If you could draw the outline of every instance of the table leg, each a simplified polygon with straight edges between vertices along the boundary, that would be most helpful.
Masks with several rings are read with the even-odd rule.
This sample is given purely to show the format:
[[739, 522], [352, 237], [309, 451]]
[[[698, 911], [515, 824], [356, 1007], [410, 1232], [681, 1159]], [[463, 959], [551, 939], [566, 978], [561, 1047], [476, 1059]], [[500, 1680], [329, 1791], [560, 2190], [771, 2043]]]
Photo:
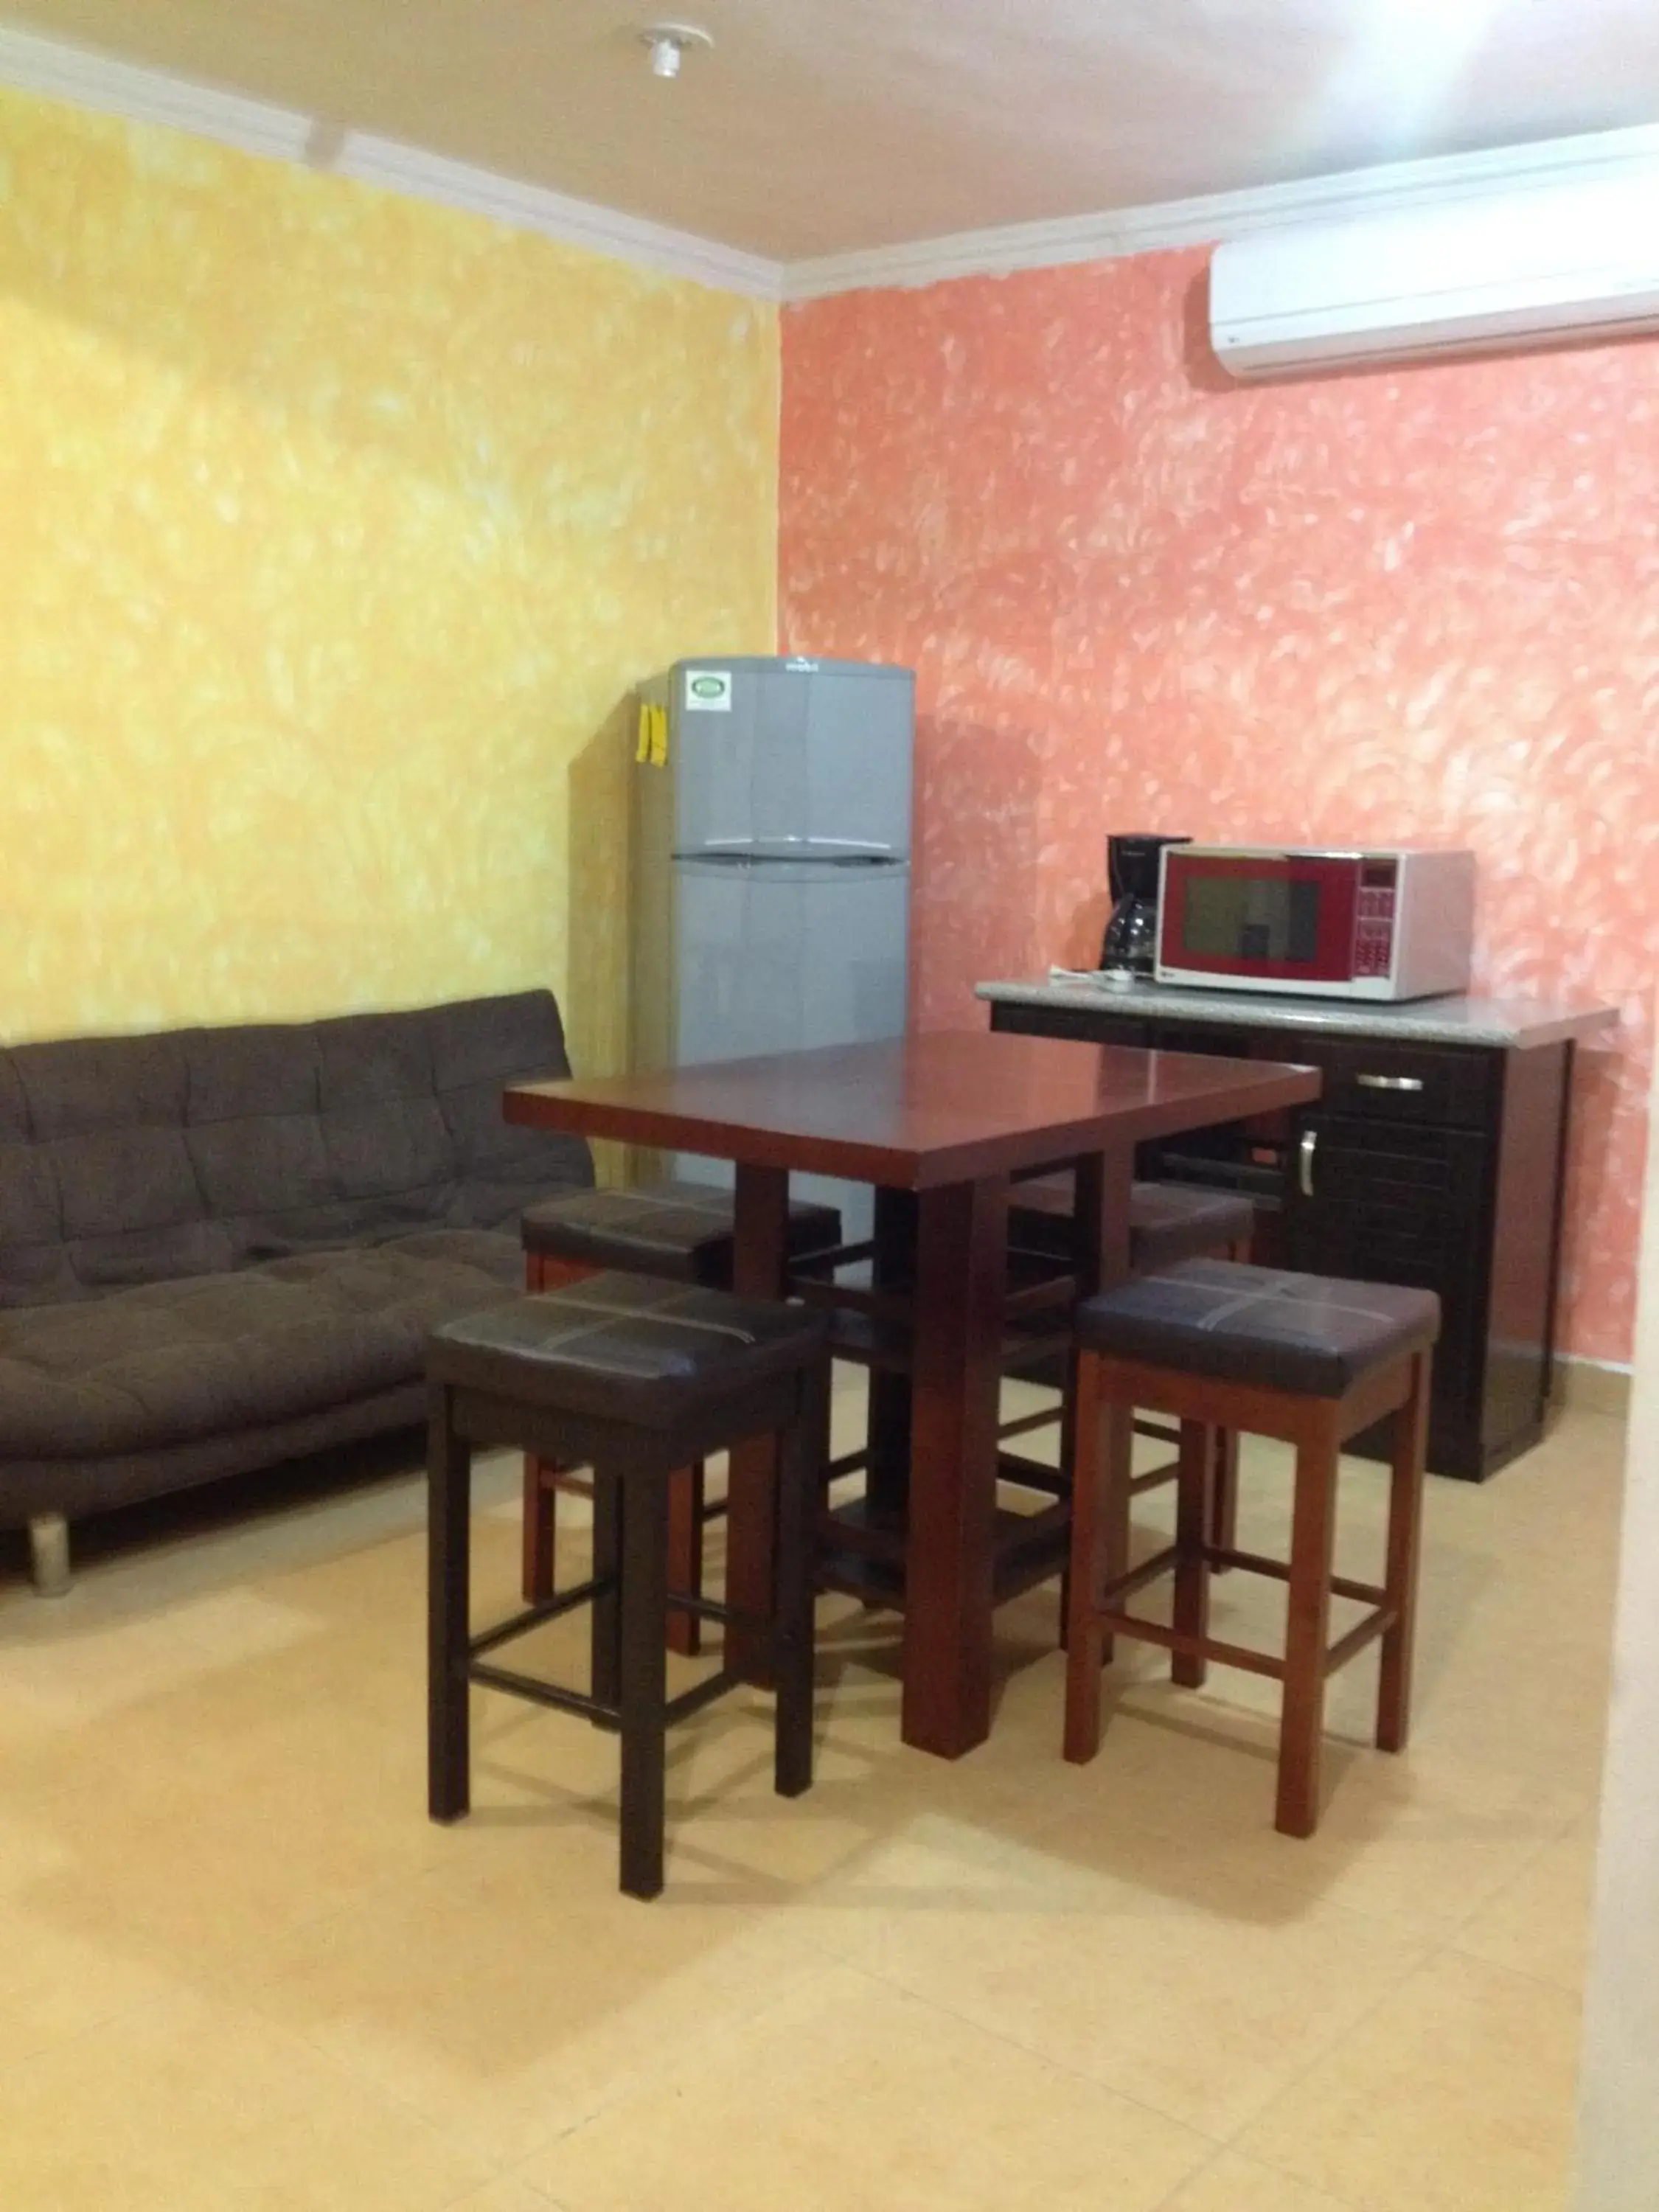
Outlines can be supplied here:
[[907, 1743], [947, 1758], [959, 1757], [984, 1739], [989, 1729], [998, 1415], [1006, 1269], [1007, 1176], [924, 1192], [920, 1200], [912, 1411], [912, 1454], [903, 1644], [902, 1737]]
[[[735, 1447], [729, 1455], [726, 1602], [758, 1622], [770, 1618], [779, 1450], [777, 1437], [765, 1435]], [[781, 1299], [787, 1287], [787, 1170], [738, 1164], [736, 1170], [733, 1285], [737, 1295], [765, 1299]], [[763, 1633], [731, 1623], [726, 1632], [726, 1663], [748, 1680], [765, 1685], [770, 1679]]]
[[1130, 1206], [1134, 1164], [1133, 1146], [1124, 1146], [1079, 1158], [1075, 1169], [1074, 1226], [1079, 1296], [1085, 1297], [1126, 1281], [1130, 1273]]
[[[1127, 1279], [1130, 1273], [1130, 1208], [1134, 1166], [1134, 1147], [1127, 1145], [1079, 1158], [1074, 1173], [1073, 1232], [1078, 1296], [1083, 1298]], [[1079, 1454], [1077, 1410], [1081, 1401], [1079, 1357], [1074, 1344], [1070, 1353], [1061, 1429], [1061, 1467], [1073, 1471], [1095, 1465], [1094, 1454], [1106, 1446], [1091, 1435], [1085, 1452]], [[1104, 1509], [1100, 1573], [1103, 1582], [1127, 1571], [1129, 1502], [1127, 1460], [1121, 1470], [1125, 1486], [1121, 1497], [1115, 1492]], [[1073, 1613], [1072, 1570], [1068, 1565], [1061, 1586], [1062, 1642], [1068, 1642]], [[1113, 1656], [1112, 1638], [1097, 1638], [1103, 1662]], [[1133, 1449], [1127, 1429], [1117, 1444], [1126, 1453]], [[1078, 1741], [1087, 1731], [1079, 1722]]]
[[[877, 1368], [869, 1373], [868, 1451], [866, 1492], [868, 1510], [895, 1527], [903, 1527], [907, 1518], [911, 1448], [911, 1394], [908, 1376]], [[912, 1192], [878, 1188], [875, 1193], [873, 1288], [915, 1293], [917, 1200]]]

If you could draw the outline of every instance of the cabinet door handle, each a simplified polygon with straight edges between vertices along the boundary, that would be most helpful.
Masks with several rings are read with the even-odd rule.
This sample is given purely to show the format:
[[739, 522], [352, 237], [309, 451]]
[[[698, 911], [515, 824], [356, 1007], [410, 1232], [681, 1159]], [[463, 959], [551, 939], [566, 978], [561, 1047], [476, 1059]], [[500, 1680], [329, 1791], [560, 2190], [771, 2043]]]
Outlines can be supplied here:
[[1391, 1076], [1362, 1073], [1356, 1075], [1355, 1081], [1358, 1086], [1372, 1090], [1394, 1092], [1420, 1093], [1425, 1090], [1424, 1079], [1413, 1077]]
[[1298, 1147], [1298, 1182], [1302, 1195], [1310, 1199], [1314, 1196], [1313, 1171], [1318, 1138], [1318, 1129], [1310, 1127], [1302, 1133]]

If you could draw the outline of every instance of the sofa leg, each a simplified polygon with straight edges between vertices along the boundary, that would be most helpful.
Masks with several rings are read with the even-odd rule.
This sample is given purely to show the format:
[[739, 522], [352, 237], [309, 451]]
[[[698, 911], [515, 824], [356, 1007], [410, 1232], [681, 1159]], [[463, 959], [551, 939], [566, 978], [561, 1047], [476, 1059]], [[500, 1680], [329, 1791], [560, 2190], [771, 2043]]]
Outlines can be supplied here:
[[33, 1581], [36, 1595], [43, 1596], [61, 1596], [68, 1592], [71, 1584], [69, 1528], [65, 1516], [53, 1514], [32, 1517], [28, 1524]]

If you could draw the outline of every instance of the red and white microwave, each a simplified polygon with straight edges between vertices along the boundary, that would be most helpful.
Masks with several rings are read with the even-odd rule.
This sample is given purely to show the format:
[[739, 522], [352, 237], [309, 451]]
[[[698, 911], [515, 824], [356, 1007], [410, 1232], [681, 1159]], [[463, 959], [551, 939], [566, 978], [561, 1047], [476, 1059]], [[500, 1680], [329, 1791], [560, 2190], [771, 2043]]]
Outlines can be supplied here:
[[1463, 990], [1470, 979], [1475, 860], [1468, 850], [1416, 848], [1353, 851], [1224, 848], [1183, 844], [1166, 847], [1161, 855], [1157, 981], [1164, 984], [1380, 1000], [1404, 1000]]

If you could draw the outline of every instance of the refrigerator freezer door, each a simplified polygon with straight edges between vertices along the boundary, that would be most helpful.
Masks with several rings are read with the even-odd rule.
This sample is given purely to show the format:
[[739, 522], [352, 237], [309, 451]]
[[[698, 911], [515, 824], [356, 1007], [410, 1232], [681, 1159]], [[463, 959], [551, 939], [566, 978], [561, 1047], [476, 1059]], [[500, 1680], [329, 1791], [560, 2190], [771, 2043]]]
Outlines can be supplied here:
[[[823, 664], [811, 669], [740, 661], [678, 667], [671, 679], [675, 727], [671, 750], [678, 798], [673, 848], [681, 856], [714, 851], [909, 856], [915, 683], [908, 672]], [[729, 705], [713, 712], [696, 705], [688, 689], [699, 669], [730, 669]]]

